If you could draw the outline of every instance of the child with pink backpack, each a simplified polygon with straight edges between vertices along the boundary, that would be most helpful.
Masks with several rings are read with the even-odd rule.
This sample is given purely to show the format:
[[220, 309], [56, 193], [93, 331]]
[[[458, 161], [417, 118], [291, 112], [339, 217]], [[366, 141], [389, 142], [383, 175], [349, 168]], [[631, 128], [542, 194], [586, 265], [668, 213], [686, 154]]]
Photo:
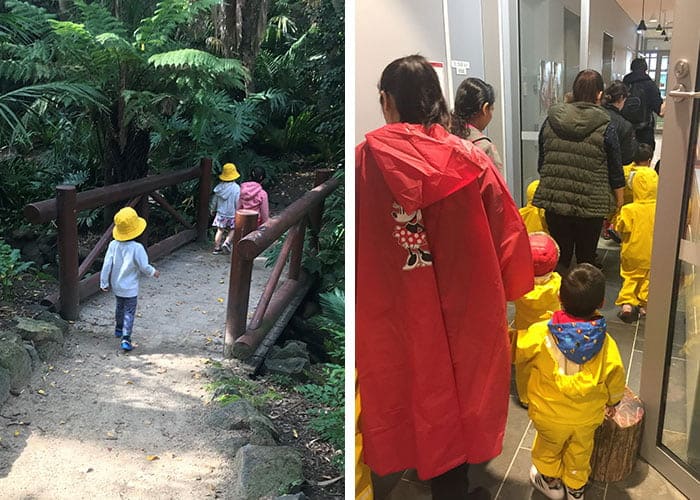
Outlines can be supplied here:
[[269, 218], [269, 210], [268, 195], [261, 185], [265, 178], [266, 174], [264, 169], [256, 166], [252, 168], [250, 176], [251, 180], [241, 184], [238, 209], [244, 209], [258, 211], [258, 226], [266, 222]]

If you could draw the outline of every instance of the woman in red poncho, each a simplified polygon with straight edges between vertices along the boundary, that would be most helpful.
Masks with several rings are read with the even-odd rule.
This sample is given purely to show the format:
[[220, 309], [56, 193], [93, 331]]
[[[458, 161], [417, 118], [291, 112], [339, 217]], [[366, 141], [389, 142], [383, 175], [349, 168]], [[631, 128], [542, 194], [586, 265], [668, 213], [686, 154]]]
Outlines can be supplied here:
[[380, 83], [380, 101], [387, 125], [367, 134], [366, 141], [356, 147], [356, 359], [362, 403], [361, 428], [364, 440], [364, 459], [373, 471], [381, 475], [415, 467], [421, 479], [432, 478], [433, 498], [467, 498], [467, 464], [486, 461], [500, 454], [506, 421], [510, 378], [510, 350], [507, 332], [506, 301], [518, 298], [533, 288], [533, 269], [527, 233], [511, 196], [488, 156], [479, 149], [446, 131], [449, 116], [436, 73], [422, 56], [410, 56], [396, 60], [384, 69]]

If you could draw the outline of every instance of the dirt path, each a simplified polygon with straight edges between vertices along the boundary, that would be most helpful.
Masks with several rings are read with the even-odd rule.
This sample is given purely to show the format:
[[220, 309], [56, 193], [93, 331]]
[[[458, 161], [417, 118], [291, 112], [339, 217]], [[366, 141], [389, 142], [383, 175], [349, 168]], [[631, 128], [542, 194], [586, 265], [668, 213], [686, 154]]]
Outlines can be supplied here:
[[[135, 349], [123, 354], [113, 333], [114, 297], [107, 293], [97, 295], [84, 304], [59, 357], [36, 371], [31, 383], [20, 396], [10, 398], [0, 409], [0, 499], [114, 499], [120, 498], [193, 499], [224, 497], [229, 457], [218, 443], [217, 432], [205, 423], [207, 393], [203, 373], [211, 359], [221, 360], [226, 300], [228, 288], [228, 257], [211, 255], [209, 251], [196, 245], [190, 245], [154, 264], [161, 272], [160, 279], [142, 279], [133, 338]], [[256, 304], [268, 273], [259, 258], [253, 273], [251, 308]]]

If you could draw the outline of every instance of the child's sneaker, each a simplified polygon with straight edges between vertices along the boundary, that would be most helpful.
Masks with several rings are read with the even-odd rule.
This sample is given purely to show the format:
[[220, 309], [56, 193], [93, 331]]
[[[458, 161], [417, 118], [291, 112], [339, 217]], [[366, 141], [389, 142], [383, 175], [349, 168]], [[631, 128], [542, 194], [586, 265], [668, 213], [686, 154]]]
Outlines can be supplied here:
[[133, 348], [132, 344], [129, 338], [127, 338], [123, 337], [121, 343], [121, 348], [125, 351], [131, 351]]
[[212, 252], [213, 255], [220, 255], [222, 253], [222, 249], [219, 247], [215, 247]]
[[232, 250], [231, 243], [227, 241], [225, 241], [222, 246], [223, 253], [230, 254]]
[[538, 490], [548, 498], [554, 500], [563, 500], [566, 494], [562, 483], [560, 479], [547, 477], [538, 472], [536, 467], [532, 464], [530, 471], [530, 481], [534, 488]]
[[578, 489], [574, 489], [567, 487], [566, 488], [566, 500], [584, 500], [584, 492], [585, 486]]

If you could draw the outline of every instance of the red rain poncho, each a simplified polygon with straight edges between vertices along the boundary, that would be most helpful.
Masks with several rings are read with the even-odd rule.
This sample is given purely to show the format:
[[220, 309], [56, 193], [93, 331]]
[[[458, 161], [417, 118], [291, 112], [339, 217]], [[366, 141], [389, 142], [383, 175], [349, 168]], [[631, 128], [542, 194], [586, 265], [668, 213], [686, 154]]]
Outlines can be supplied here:
[[533, 288], [533, 268], [527, 233], [514, 202], [489, 159], [481, 150], [434, 125], [427, 133], [422, 126], [397, 122], [372, 131], [356, 149], [356, 358], [363, 409], [362, 427], [366, 463], [380, 475], [414, 467], [422, 479], [434, 477], [463, 463], [481, 463], [500, 454], [506, 421], [510, 378], [510, 348], [507, 332], [506, 301], [516, 299]]

